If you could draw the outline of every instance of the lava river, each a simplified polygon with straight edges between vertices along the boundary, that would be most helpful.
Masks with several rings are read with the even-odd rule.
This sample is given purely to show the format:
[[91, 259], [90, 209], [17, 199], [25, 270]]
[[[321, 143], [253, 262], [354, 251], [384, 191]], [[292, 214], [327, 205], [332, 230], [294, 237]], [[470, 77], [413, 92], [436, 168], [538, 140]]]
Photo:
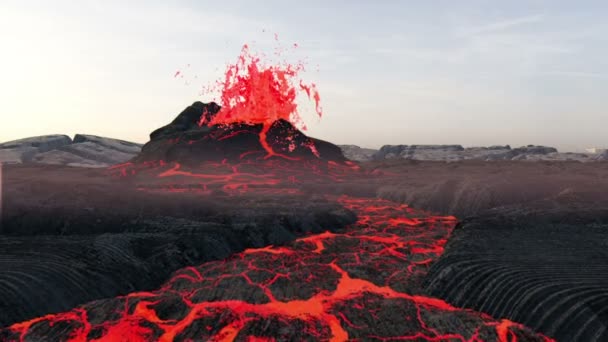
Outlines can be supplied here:
[[358, 215], [358, 221], [343, 231], [305, 236], [286, 246], [246, 250], [226, 260], [210, 262], [179, 270], [158, 291], [134, 293], [121, 297], [93, 302], [65, 313], [53, 314], [9, 326], [0, 336], [10, 341], [342, 341], [551, 341], [509, 320], [496, 320], [486, 315], [454, 307], [443, 301], [411, 293], [412, 286], [421, 280], [430, 264], [439, 257], [456, 222], [454, 217], [433, 216], [425, 212], [385, 200], [342, 196], [336, 199]]

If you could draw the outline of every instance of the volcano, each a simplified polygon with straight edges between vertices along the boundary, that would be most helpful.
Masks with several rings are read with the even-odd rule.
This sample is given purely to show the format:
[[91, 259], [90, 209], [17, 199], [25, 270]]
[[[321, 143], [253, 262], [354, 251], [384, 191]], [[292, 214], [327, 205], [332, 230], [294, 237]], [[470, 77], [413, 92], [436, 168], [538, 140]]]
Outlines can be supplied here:
[[230, 162], [237, 162], [254, 160], [279, 159], [295, 161], [302, 160], [316, 160], [342, 162], [346, 161], [340, 148], [332, 143], [308, 137], [291, 123], [283, 118], [267, 123], [260, 123], [254, 124], [242, 122], [211, 124], [223, 108], [214, 102], [206, 103], [197, 101], [183, 110], [171, 123], [154, 131], [150, 135], [150, 141], [144, 145], [140, 154], [135, 158], [134, 163], [156, 160], [162, 160], [166, 162], [178, 162], [185, 165], [193, 165], [201, 162], [226, 160]]
[[293, 161], [310, 160], [319, 160], [341, 162], [346, 161], [339, 147], [327, 142], [307, 137], [300, 129], [306, 129], [298, 110], [298, 93], [315, 102], [315, 111], [320, 118], [322, 114], [321, 99], [315, 83], [307, 84], [297, 75], [304, 70], [304, 64], [300, 62], [293, 64], [285, 62], [266, 65], [244, 45], [236, 63], [227, 67], [224, 80], [218, 81], [216, 85], [220, 93], [223, 107], [214, 102], [209, 103], [195, 102], [184, 110], [170, 124], [152, 132], [150, 139], [135, 162], [158, 160], [166, 162], [178, 162], [185, 165], [202, 162], [223, 160], [230, 161], [281, 159]]
[[[0, 232], [14, 235], [0, 241], [0, 260], [21, 261], [0, 276], [0, 303], [0, 341], [236, 341], [240, 342], [301, 341], [452, 341], [549, 342], [554, 340], [509, 319], [455, 306], [424, 291], [429, 268], [441, 258], [458, 224], [455, 216], [414, 209], [405, 204], [376, 197], [378, 184], [412, 176], [363, 167], [345, 159], [338, 145], [308, 137], [296, 111], [296, 89], [315, 101], [315, 111], [321, 116], [320, 97], [315, 85], [292, 81], [302, 66], [261, 66], [245, 45], [237, 63], [229, 67], [221, 87], [221, 106], [214, 102], [195, 102], [180, 113], [171, 123], [152, 132], [140, 154], [126, 164], [115, 165], [97, 174], [59, 168], [51, 170], [60, 176], [17, 167], [10, 170], [10, 199]], [[27, 171], [48, 182], [46, 192], [19, 179]], [[65, 198], [48, 198], [48, 193], [61, 193]], [[434, 282], [440, 290], [441, 273]]]

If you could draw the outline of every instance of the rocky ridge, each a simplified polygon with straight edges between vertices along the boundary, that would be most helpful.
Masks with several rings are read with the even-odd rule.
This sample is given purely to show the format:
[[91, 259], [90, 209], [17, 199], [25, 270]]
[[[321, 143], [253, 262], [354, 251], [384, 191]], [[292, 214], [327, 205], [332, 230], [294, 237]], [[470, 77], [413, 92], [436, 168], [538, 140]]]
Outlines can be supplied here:
[[384, 145], [379, 150], [364, 148], [354, 145], [339, 145], [346, 157], [351, 160], [365, 162], [363, 161], [399, 159], [431, 161], [443, 161], [450, 162], [466, 160], [480, 160], [484, 161], [505, 160], [548, 161], [575, 161], [584, 162], [608, 160], [608, 153], [594, 154], [566, 152], [560, 152], [553, 147], [530, 145], [514, 148], [508, 145], [499, 145], [484, 147], [464, 147], [460, 145]]
[[48, 135], [21, 139], [0, 144], [0, 163], [11, 164], [39, 163], [44, 164], [64, 165], [78, 167], [100, 168], [128, 161], [139, 153], [142, 145], [121, 140], [96, 136], [94, 135], [76, 134], [73, 140], [68, 135]]
[[[64, 165], [78, 167], [105, 167], [131, 160], [139, 154], [143, 145], [122, 140], [92, 135], [76, 134], [73, 140], [68, 135], [48, 135], [21, 139], [0, 144], [0, 163], [11, 164], [34, 163]], [[412, 160], [453, 162], [467, 160], [493, 161], [497, 160], [546, 161], [569, 161], [588, 162], [608, 160], [608, 151], [594, 153], [559, 152], [556, 148], [544, 146], [529, 145], [511, 149], [509, 145], [497, 145], [485, 147], [464, 147], [460, 145], [385, 145], [378, 149], [366, 148], [352, 145], [337, 145], [348, 160], [363, 162], [401, 159]], [[191, 128], [191, 123], [186, 124], [177, 119], [185, 120], [183, 116], [178, 118], [171, 124], [159, 129], [151, 134], [152, 140], [167, 136], [177, 136]], [[161, 143], [162, 148], [171, 148]]]

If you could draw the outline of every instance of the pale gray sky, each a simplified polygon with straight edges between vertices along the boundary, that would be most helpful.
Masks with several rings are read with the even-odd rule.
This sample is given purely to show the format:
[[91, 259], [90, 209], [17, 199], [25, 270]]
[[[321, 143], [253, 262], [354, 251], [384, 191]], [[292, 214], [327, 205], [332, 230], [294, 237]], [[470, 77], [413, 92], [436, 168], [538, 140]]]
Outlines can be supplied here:
[[[306, 80], [317, 82], [323, 101], [324, 119], [308, 121], [310, 135], [335, 142], [377, 147], [386, 144], [430, 144], [453, 143], [467, 145], [522, 144], [545, 144], [568, 150], [608, 145], [608, 1], [602, 1], [297, 1], [21, 1], [0, 0], [0, 141], [51, 133], [89, 133], [145, 143], [151, 131], [171, 121], [177, 113], [195, 100], [209, 101], [199, 95], [200, 87], [216, 80], [227, 63], [234, 62], [243, 44], [254, 42], [260, 51], [271, 52], [275, 45], [272, 33], [277, 33], [282, 44], [299, 43], [298, 58], [305, 57], [315, 71], [305, 74]], [[186, 79], [172, 78], [177, 69], [185, 71]]]

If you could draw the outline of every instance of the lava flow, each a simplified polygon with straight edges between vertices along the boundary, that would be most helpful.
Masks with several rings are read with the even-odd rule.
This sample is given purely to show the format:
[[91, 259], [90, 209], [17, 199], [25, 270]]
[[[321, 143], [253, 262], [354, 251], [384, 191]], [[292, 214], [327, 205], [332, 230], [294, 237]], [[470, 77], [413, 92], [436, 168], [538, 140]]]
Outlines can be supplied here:
[[356, 176], [365, 176], [358, 165], [349, 161], [339, 163], [314, 160], [304, 160], [294, 163], [288, 160], [274, 159], [259, 161], [245, 161], [238, 163], [231, 163], [227, 161], [202, 163], [194, 167], [187, 167], [178, 163], [167, 163], [163, 161], [138, 164], [128, 163], [114, 166], [109, 169], [110, 175], [119, 178], [143, 178], [145, 182], [136, 186], [137, 190], [151, 192], [169, 192], [180, 193], [189, 192], [201, 194], [211, 194], [218, 191], [232, 195], [247, 192], [278, 194], [285, 193], [301, 193], [301, 184], [316, 184], [341, 183]]
[[305, 236], [286, 246], [246, 250], [226, 260], [210, 262], [180, 270], [157, 291], [135, 293], [119, 298], [97, 301], [65, 313], [50, 315], [8, 327], [10, 341], [37, 341], [42, 336], [52, 336], [53, 340], [82, 341], [392, 341], [404, 340], [425, 341], [551, 341], [544, 336], [536, 335], [521, 325], [505, 320], [495, 320], [486, 315], [454, 307], [441, 300], [407, 293], [403, 289], [423, 276], [431, 263], [439, 257], [456, 221], [454, 217], [436, 216], [385, 200], [343, 197], [338, 201], [358, 215], [358, 222], [341, 232]]

